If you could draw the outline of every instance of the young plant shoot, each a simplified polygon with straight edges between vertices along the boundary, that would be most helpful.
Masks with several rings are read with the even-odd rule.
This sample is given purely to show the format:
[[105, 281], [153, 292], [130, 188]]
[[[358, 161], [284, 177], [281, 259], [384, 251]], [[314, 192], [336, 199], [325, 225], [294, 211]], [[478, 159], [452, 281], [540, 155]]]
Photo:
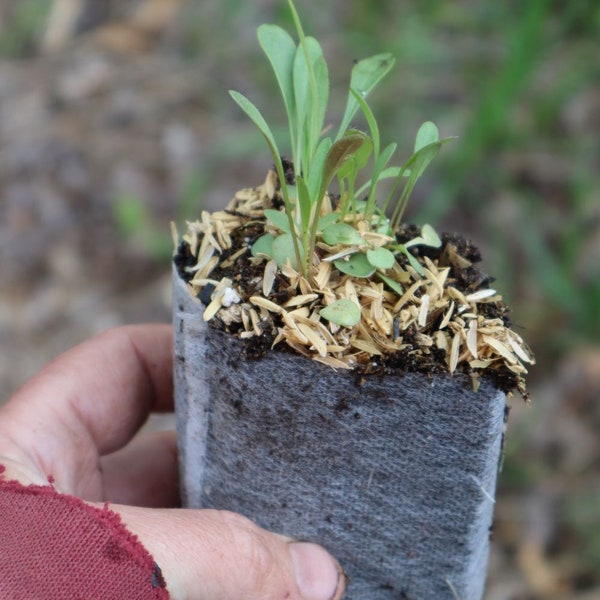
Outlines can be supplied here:
[[[394, 66], [394, 58], [387, 52], [357, 61], [352, 68], [345, 108], [337, 128], [326, 123], [329, 94], [328, 67], [318, 40], [306, 35], [292, 0], [287, 0], [295, 26], [295, 39], [277, 24], [260, 25], [257, 37], [275, 76], [287, 116], [290, 143], [284, 150], [258, 108], [240, 92], [230, 91], [231, 96], [264, 136], [275, 164], [262, 186], [238, 191], [227, 210], [202, 214], [202, 219], [190, 224], [179, 254], [180, 273], [206, 305], [204, 318], [245, 340], [262, 337], [261, 343], [271, 346], [284, 342], [298, 353], [339, 369], [377, 369], [387, 358], [406, 354], [410, 367], [430, 368], [432, 361], [443, 362], [450, 373], [462, 366], [472, 373], [499, 368], [514, 385], [524, 390], [525, 364], [534, 361], [522, 339], [507, 326], [505, 305], [472, 263], [473, 253], [460, 254], [469, 244], [447, 235], [442, 239], [428, 223], [418, 229], [401, 223], [409, 200], [420, 177], [449, 138], [442, 139], [435, 124], [426, 121], [417, 131], [412, 152], [404, 161], [396, 161], [397, 143], [383, 144], [380, 129], [367, 98]], [[457, 281], [467, 279], [475, 285], [459, 291]], [[366, 131], [357, 129], [353, 119], [361, 115]], [[381, 194], [383, 180], [387, 180], [387, 194]], [[468, 277], [457, 274], [460, 269], [468, 270]]]
[[[386, 281], [385, 272], [395, 267], [397, 255], [403, 254], [418, 273], [423, 274], [422, 267], [408, 249], [417, 245], [440, 246], [440, 239], [429, 225], [419, 237], [404, 245], [395, 243], [394, 233], [399, 224], [414, 186], [441, 146], [450, 138], [440, 139], [436, 125], [430, 122], [424, 123], [418, 131], [412, 156], [400, 167], [389, 166], [396, 149], [394, 142], [381, 149], [379, 128], [366, 99], [370, 93], [392, 68], [395, 61], [390, 54], [380, 54], [358, 61], [352, 70], [346, 107], [337, 133], [332, 138], [324, 134], [329, 92], [328, 68], [320, 44], [314, 38], [306, 36], [293, 2], [288, 0], [298, 38], [298, 44], [281, 26], [265, 24], [258, 28], [258, 38], [275, 74], [287, 115], [294, 177], [286, 177], [282, 153], [269, 125], [255, 105], [239, 92], [231, 91], [231, 96], [254, 123], [267, 141], [275, 165], [284, 211], [268, 210], [264, 213], [277, 234], [269, 233], [255, 243], [252, 254], [273, 259], [281, 269], [288, 263], [313, 285], [315, 281], [310, 269], [317, 242], [343, 247], [340, 258], [333, 261], [337, 270], [358, 277], [372, 277], [376, 272]], [[336, 210], [323, 211], [323, 202], [329, 199], [327, 191], [336, 177], [341, 195]], [[391, 178], [395, 180], [382, 208], [376, 204], [376, 192], [379, 181]], [[352, 128], [350, 123], [358, 111], [362, 112], [369, 129], [368, 133]], [[327, 310], [321, 313], [324, 318], [339, 323], [348, 321]], [[387, 210], [392, 212], [391, 219], [386, 216]]]

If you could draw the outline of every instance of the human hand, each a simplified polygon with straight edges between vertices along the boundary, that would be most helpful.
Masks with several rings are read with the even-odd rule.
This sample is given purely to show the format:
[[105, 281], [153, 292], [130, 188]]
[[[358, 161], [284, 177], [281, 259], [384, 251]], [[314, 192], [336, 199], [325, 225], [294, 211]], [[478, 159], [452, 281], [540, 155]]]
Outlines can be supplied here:
[[25, 385], [0, 411], [0, 464], [6, 468], [0, 477], [27, 485], [48, 486], [49, 476], [58, 492], [75, 496], [97, 506], [110, 501], [110, 509], [118, 514], [129, 531], [135, 534], [162, 570], [171, 598], [192, 600], [243, 599], [335, 600], [342, 597], [344, 584], [339, 566], [319, 545], [295, 542], [264, 530], [242, 516], [224, 511], [175, 509], [179, 501], [175, 432], [157, 432], [134, 437], [151, 412], [172, 411], [172, 354], [171, 327], [164, 325], [141, 325], [114, 329], [83, 344], [61, 356]]

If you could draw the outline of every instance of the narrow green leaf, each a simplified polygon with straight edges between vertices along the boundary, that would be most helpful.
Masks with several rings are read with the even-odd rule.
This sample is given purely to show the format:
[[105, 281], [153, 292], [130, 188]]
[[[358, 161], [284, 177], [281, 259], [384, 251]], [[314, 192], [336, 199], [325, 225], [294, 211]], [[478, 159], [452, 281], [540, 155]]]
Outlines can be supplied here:
[[314, 114], [312, 125], [312, 144], [314, 148], [317, 144], [325, 123], [325, 119], [329, 98], [329, 77], [327, 65], [320, 46], [318, 48], [319, 53], [316, 57], [313, 67], [316, 84], [317, 95], [316, 106], [313, 108]]
[[338, 177], [355, 180], [359, 170], [365, 167], [368, 163], [373, 150], [373, 143], [371, 139], [362, 132], [358, 130], [348, 130], [349, 135], [355, 134], [364, 135], [365, 137], [363, 145], [355, 152], [353, 156], [340, 167], [337, 173]]
[[[280, 153], [278, 149], [273, 135], [268, 125], [262, 116], [260, 112], [253, 103], [240, 93], [232, 90], [231, 89], [230, 94], [234, 100], [251, 119], [265, 138], [267, 142], [271, 152], [281, 186], [281, 191], [285, 205], [288, 218], [290, 225], [290, 232], [293, 228], [292, 215], [293, 208], [289, 198], [287, 185]], [[297, 239], [294, 236], [293, 241], [297, 258], [300, 259], [301, 253]]]
[[276, 25], [263, 24], [258, 29], [257, 34], [259, 42], [263, 50], [270, 62], [278, 83], [284, 102], [291, 129], [295, 126], [295, 103], [293, 81], [293, 66], [296, 49], [296, 45], [293, 39], [286, 30]]
[[334, 246], [338, 244], [349, 245], [360, 245], [364, 244], [364, 240], [358, 231], [350, 225], [345, 223], [335, 223], [325, 228], [322, 233], [322, 238], [325, 243], [331, 246]]
[[265, 234], [257, 239], [253, 244], [251, 250], [251, 254], [256, 257], [261, 256], [265, 256], [269, 258], [273, 258], [273, 243], [276, 237], [271, 234]]
[[425, 273], [423, 267], [419, 262], [408, 250], [405, 246], [401, 246], [400, 249], [405, 255], [409, 261], [410, 264], [414, 269], [420, 276], [424, 276]]
[[285, 213], [278, 210], [272, 209], [265, 209], [264, 213], [268, 220], [280, 230], [284, 233], [291, 233], [289, 219]]
[[365, 133], [359, 130], [349, 130], [348, 135], [358, 135], [363, 138], [364, 142], [354, 153], [352, 158], [355, 160], [357, 168], [361, 169], [367, 165], [373, 152], [374, 146], [373, 140]]
[[321, 187], [324, 164], [328, 153], [332, 145], [332, 142], [330, 138], [323, 138], [319, 143], [313, 156], [310, 169], [308, 173], [308, 179], [307, 183], [311, 200], [313, 203], [317, 201]]
[[374, 154], [376, 159], [378, 158], [380, 149], [380, 136], [378, 124], [370, 107], [360, 93], [351, 87], [350, 92], [361, 109], [364, 115], [372, 138]]
[[351, 275], [355, 277], [364, 278], [370, 277], [375, 272], [375, 268], [368, 260], [365, 254], [361, 252], [357, 252], [346, 259], [341, 259], [334, 261], [334, 264], [340, 272]]
[[306, 157], [301, 153], [308, 143], [309, 127], [307, 124], [308, 116], [310, 113], [310, 85], [309, 76], [304, 49], [300, 46], [297, 46], [293, 67], [293, 82], [296, 116], [296, 148], [294, 148], [294, 166], [296, 173], [302, 172], [305, 168], [304, 162]]
[[363, 194], [369, 189], [369, 196], [371, 203], [371, 207], [375, 202], [375, 192], [377, 184], [380, 180], [397, 176], [392, 173], [391, 169], [397, 169], [397, 174], [399, 174], [400, 169], [397, 167], [393, 167], [385, 168], [397, 148], [397, 143], [389, 143], [376, 159], [371, 178], [356, 191], [356, 196]]
[[334, 142], [329, 151], [326, 158], [323, 170], [323, 176], [320, 197], [324, 194], [338, 170], [365, 142], [367, 138], [365, 134], [358, 132], [344, 137]]
[[334, 302], [328, 306], [322, 309], [319, 313], [323, 318], [335, 324], [345, 327], [352, 327], [360, 322], [361, 314], [360, 308], [354, 301], [344, 298]]
[[[391, 69], [395, 62], [394, 57], [389, 53], [380, 54], [358, 61], [353, 68], [351, 75], [350, 88], [355, 90], [365, 99], [372, 90]], [[352, 119], [359, 108], [359, 105], [355, 97], [350, 93], [349, 94], [346, 107], [336, 139], [340, 139], [345, 133], [349, 126]]]
[[424, 239], [420, 236], [416, 236], [418, 237], [413, 238], [405, 243], [404, 245], [403, 243], [403, 248], [409, 248], [415, 246], [420, 245], [424, 243]]
[[377, 268], [388, 269], [392, 267], [395, 261], [395, 257], [391, 251], [387, 249], [382, 247], [372, 249], [368, 250], [366, 254], [368, 260], [371, 265]]
[[378, 271], [377, 275], [390, 289], [400, 296], [404, 295], [404, 290], [400, 284], [391, 278], [379, 272]]
[[[295, 165], [297, 173], [308, 168], [312, 154], [318, 142], [318, 135], [323, 126], [325, 111], [328, 99], [328, 91], [329, 87], [327, 70], [320, 45], [317, 40], [311, 37], [304, 37], [296, 51], [293, 67], [293, 80], [295, 104], [296, 108], [297, 152], [302, 148], [305, 152], [304, 156], [295, 157], [295, 161], [300, 160], [300, 164]], [[314, 72], [318, 70], [318, 76]]]
[[[359, 196], [370, 190], [381, 180], [399, 177], [402, 173], [400, 167], [386, 167], [387, 164], [397, 148], [397, 144], [392, 143], [385, 147], [378, 158], [374, 167], [372, 177], [366, 182], [356, 191], [356, 195]], [[407, 172], [405, 172], [403, 176], [407, 176]]]
[[[297, 174], [296, 180], [298, 195], [298, 204], [300, 211], [301, 226], [300, 229], [304, 237], [308, 235], [309, 227], [311, 220], [313, 206], [307, 185], [303, 177]], [[308, 241], [305, 237], [304, 241], [305, 245]]]
[[240, 107], [250, 118], [265, 138], [273, 155], [275, 162], [281, 162], [280, 156], [275, 139], [269, 126], [256, 106], [242, 94], [236, 91], [230, 90], [230, 95]]
[[391, 196], [394, 192], [400, 179], [404, 176], [404, 172], [410, 170], [409, 176], [392, 216], [392, 224], [395, 229], [399, 224], [409, 198], [417, 182], [427, 167], [435, 157], [442, 145], [450, 141], [455, 138], [445, 138], [426, 145], [422, 147], [411, 156], [402, 167], [401, 173], [388, 198], [387, 205]]

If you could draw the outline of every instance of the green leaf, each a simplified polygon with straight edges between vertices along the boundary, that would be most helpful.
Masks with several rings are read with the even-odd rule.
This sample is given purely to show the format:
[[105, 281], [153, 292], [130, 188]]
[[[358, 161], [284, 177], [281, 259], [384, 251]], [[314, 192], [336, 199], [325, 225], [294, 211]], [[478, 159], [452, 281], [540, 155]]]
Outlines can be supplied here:
[[405, 243], [403, 247], [407, 248], [418, 245], [423, 245], [436, 248], [440, 247], [442, 242], [437, 233], [431, 225], [425, 224], [422, 228], [422, 235], [414, 238]]
[[441, 246], [442, 242], [439, 236], [432, 226], [428, 224], [424, 224], [422, 228], [421, 232], [423, 239], [423, 244], [430, 247], [438, 248]]
[[287, 31], [280, 27], [275, 25], [263, 24], [258, 29], [257, 34], [259, 42], [264, 52], [268, 58], [271, 64], [281, 91], [289, 121], [291, 132], [295, 125], [295, 103], [293, 81], [293, 66], [296, 49], [296, 45], [294, 41]]
[[278, 210], [272, 209], [265, 209], [264, 213], [267, 219], [280, 230], [285, 233], [291, 233], [289, 219], [285, 213]]
[[361, 314], [360, 308], [354, 301], [344, 298], [334, 302], [328, 306], [322, 309], [319, 313], [323, 318], [335, 324], [345, 327], [352, 327], [360, 322]]
[[365, 117], [372, 139], [374, 152], [376, 159], [379, 155], [380, 145], [380, 136], [378, 124], [371, 109], [361, 94], [357, 92], [354, 88], [350, 88], [350, 92], [354, 97]]
[[265, 234], [257, 239], [253, 244], [251, 248], [251, 254], [256, 257], [265, 256], [269, 258], [273, 258], [273, 243], [276, 237], [271, 234]]
[[424, 239], [420, 236], [416, 236], [418, 237], [413, 238], [405, 243], [404, 245], [403, 243], [403, 248], [409, 248], [413, 246], [420, 245], [424, 243]]
[[358, 131], [353, 131], [352, 134], [357, 134], [363, 136], [364, 142], [355, 152], [353, 158], [355, 160], [357, 168], [360, 169], [364, 168], [368, 163], [370, 159], [371, 155], [373, 151], [373, 143], [372, 139], [362, 132]]
[[378, 271], [377, 275], [390, 289], [400, 296], [404, 295], [404, 290], [399, 283], [383, 274]]
[[321, 188], [322, 179], [324, 164], [328, 153], [332, 145], [332, 142], [330, 138], [323, 138], [319, 143], [312, 159], [310, 171], [307, 173], [308, 177], [307, 183], [311, 200], [311, 202], [316, 202]]
[[280, 269], [288, 263], [296, 270], [299, 269], [298, 261], [296, 256], [294, 240], [291, 234], [285, 233], [275, 238], [272, 245], [272, 257]]
[[368, 260], [370, 264], [377, 268], [388, 269], [392, 267], [395, 261], [395, 257], [391, 251], [387, 249], [382, 247], [372, 249], [368, 250], [366, 254]]
[[327, 69], [320, 45], [313, 37], [303, 37], [296, 51], [293, 67], [293, 80], [295, 104], [296, 108], [297, 150], [304, 149], [304, 156], [295, 156], [296, 163], [300, 157], [300, 164], [295, 165], [296, 173], [308, 168], [310, 159], [318, 141], [318, 137], [323, 125], [328, 98], [328, 91], [329, 87]]
[[318, 231], [322, 232], [325, 228], [334, 223], [338, 221], [339, 215], [337, 212], [333, 212], [324, 215], [319, 218], [317, 228]]
[[[380, 54], [358, 61], [353, 68], [351, 76], [350, 88], [355, 90], [365, 99], [372, 90], [391, 69], [396, 61], [390, 53]], [[352, 119], [359, 108], [359, 104], [353, 95], [350, 92], [342, 121], [336, 139], [340, 139], [345, 133], [349, 126]]]
[[421, 176], [427, 167], [437, 154], [441, 146], [441, 142], [434, 142], [419, 149], [405, 165], [412, 168], [409, 176], [407, 185], [411, 191], [415, 183]]
[[347, 259], [341, 259], [334, 261], [334, 264], [340, 272], [360, 278], [366, 278], [371, 276], [375, 272], [375, 268], [368, 260], [365, 254], [361, 252], [353, 254]]
[[298, 196], [298, 203], [300, 210], [301, 226], [300, 228], [303, 235], [308, 235], [309, 226], [311, 222], [311, 218], [313, 209], [313, 204], [306, 182], [302, 176], [298, 175], [296, 177], [296, 181]]
[[364, 244], [364, 240], [356, 229], [350, 225], [345, 223], [336, 223], [325, 228], [322, 233], [322, 238], [325, 243], [331, 246], [334, 246], [338, 244], [349, 245], [360, 245]]
[[347, 160], [364, 144], [367, 137], [364, 133], [358, 132], [346, 136], [334, 142], [329, 151], [326, 158], [323, 170], [323, 177], [321, 185], [321, 190], [320, 197], [325, 193], [332, 180], [336, 173]]
[[242, 94], [234, 90], [230, 90], [230, 95], [239, 106], [250, 118], [254, 123], [265, 138], [276, 162], [281, 162], [280, 156], [275, 139], [269, 126], [256, 106]]
[[414, 269], [420, 276], [424, 276], [425, 273], [423, 267], [415, 257], [410, 253], [405, 245], [400, 247], [400, 249], [405, 255], [409, 261], [410, 264]]
[[371, 178], [356, 191], [356, 196], [363, 194], [366, 190], [370, 189], [369, 195], [372, 199], [372, 203], [373, 205], [374, 189], [379, 181], [389, 178], [396, 177], [400, 174], [400, 167], [393, 167], [385, 168], [397, 148], [397, 143], [389, 143], [377, 158], [374, 166]]
[[312, 141], [313, 147], [316, 146], [324, 126], [326, 113], [329, 97], [329, 78], [327, 65], [320, 46], [318, 48], [319, 53], [316, 57], [314, 64], [314, 76], [316, 81], [317, 99], [312, 125]]
[[437, 126], [431, 121], [426, 121], [428, 122], [423, 123], [419, 129], [416, 136], [415, 143], [414, 152], [418, 152], [422, 148], [439, 140], [439, 134]]
[[[450, 141], [455, 138], [445, 138], [434, 142], [430, 143], [422, 147], [411, 156], [402, 167], [401, 172], [397, 180], [398, 183], [404, 175], [404, 172], [410, 169], [410, 173], [400, 198], [394, 210], [392, 218], [392, 224], [395, 229], [398, 226], [408, 200], [418, 180], [432, 160], [434, 159], [442, 145]], [[395, 184], [386, 201], [386, 207], [397, 185]]]

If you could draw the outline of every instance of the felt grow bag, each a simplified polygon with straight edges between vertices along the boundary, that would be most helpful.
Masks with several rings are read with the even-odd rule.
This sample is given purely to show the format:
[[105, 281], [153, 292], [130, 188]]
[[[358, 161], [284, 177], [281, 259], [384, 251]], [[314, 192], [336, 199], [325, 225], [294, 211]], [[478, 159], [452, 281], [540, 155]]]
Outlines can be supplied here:
[[276, 349], [259, 359], [247, 359], [243, 352], [243, 342], [206, 324], [202, 318], [203, 308], [174, 270], [175, 394], [184, 505], [225, 509], [241, 513], [266, 528], [298, 539], [319, 542], [338, 558], [350, 578], [346, 597], [355, 600], [402, 599], [423, 600], [479, 600], [483, 595], [496, 480], [504, 422], [505, 395], [484, 379], [476, 394], [468, 375], [426, 377], [420, 374], [360, 377], [350, 372], [337, 372], [312, 360]]

